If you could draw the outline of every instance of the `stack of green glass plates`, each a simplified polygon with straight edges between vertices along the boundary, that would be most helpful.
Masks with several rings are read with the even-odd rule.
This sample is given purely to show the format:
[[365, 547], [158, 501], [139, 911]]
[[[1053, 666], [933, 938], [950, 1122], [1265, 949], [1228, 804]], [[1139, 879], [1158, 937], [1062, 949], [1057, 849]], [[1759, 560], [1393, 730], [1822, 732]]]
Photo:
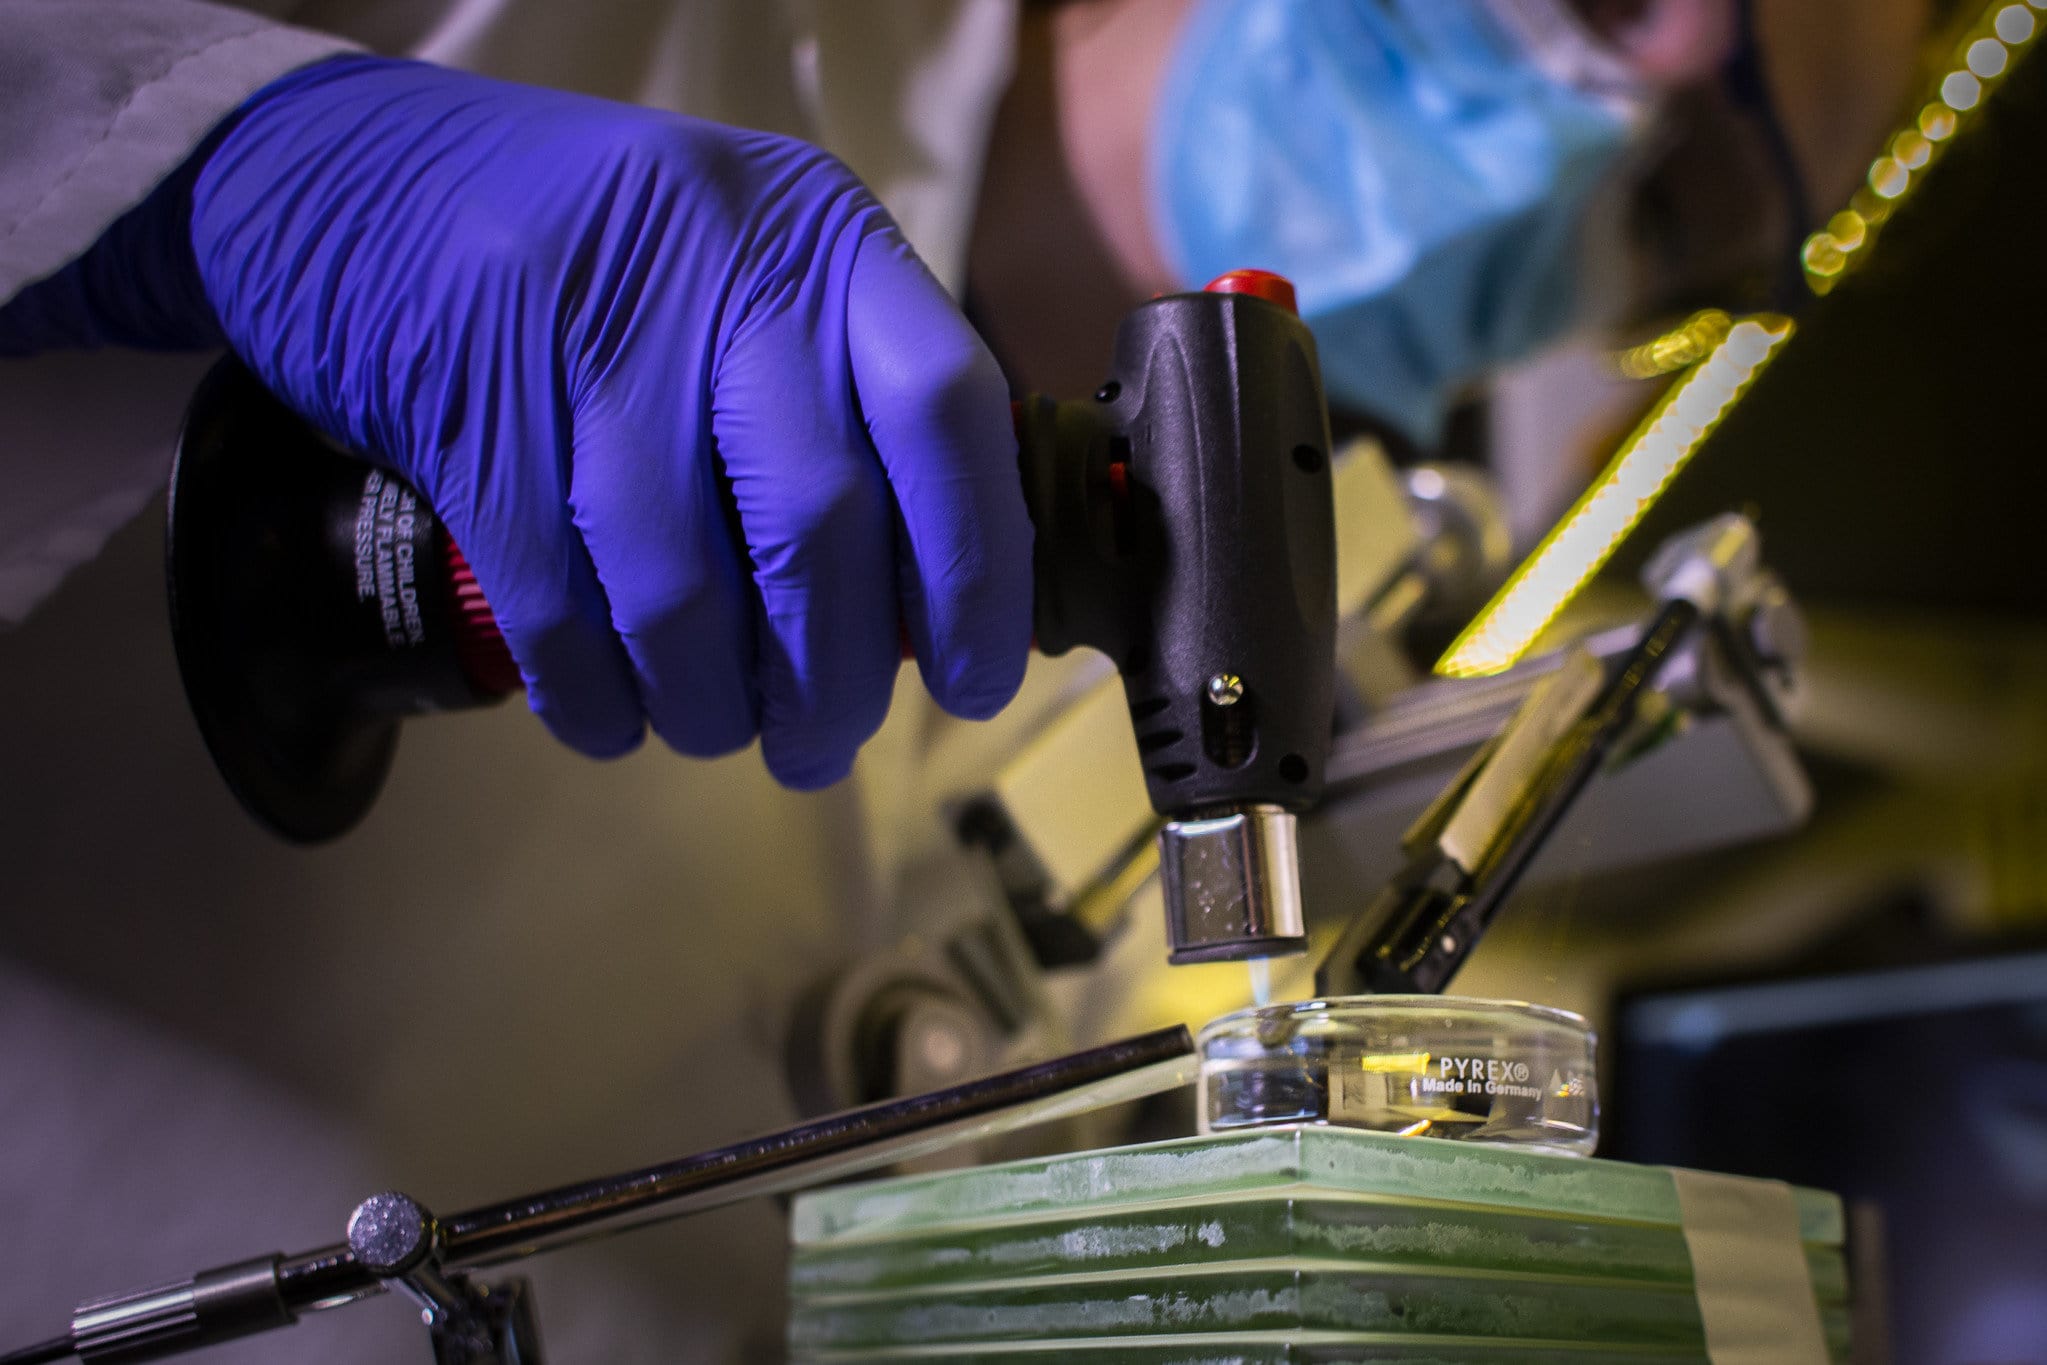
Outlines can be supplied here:
[[[1524, 1365], [1708, 1362], [1706, 1339], [1673, 1173], [1656, 1168], [1318, 1126], [1242, 1132], [842, 1187], [803, 1195], [794, 1208], [790, 1353], [799, 1363], [935, 1360], [1213, 1365], [1273, 1362], [1514, 1362]], [[1846, 1359], [1847, 1317], [1840, 1204], [1831, 1194], [1794, 1191], [1807, 1268], [1832, 1358]]]

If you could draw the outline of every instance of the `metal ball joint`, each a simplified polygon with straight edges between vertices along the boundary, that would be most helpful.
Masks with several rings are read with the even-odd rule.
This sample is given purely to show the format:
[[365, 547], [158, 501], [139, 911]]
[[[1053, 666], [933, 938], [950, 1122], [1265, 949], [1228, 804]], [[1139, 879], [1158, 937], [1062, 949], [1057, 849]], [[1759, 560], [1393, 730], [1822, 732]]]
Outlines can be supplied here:
[[375, 1194], [358, 1205], [347, 1224], [348, 1246], [364, 1269], [383, 1280], [407, 1274], [433, 1255], [436, 1226], [432, 1217], [420, 1203], [403, 1193], [391, 1191]]
[[488, 1317], [489, 1292], [476, 1292], [462, 1277], [445, 1274], [438, 1262], [439, 1226], [430, 1211], [402, 1192], [390, 1191], [371, 1196], [358, 1205], [348, 1223], [347, 1240], [351, 1251], [366, 1272], [413, 1298], [438, 1339], [461, 1342], [470, 1355], [459, 1357], [479, 1365], [492, 1359], [490, 1345], [495, 1335]]

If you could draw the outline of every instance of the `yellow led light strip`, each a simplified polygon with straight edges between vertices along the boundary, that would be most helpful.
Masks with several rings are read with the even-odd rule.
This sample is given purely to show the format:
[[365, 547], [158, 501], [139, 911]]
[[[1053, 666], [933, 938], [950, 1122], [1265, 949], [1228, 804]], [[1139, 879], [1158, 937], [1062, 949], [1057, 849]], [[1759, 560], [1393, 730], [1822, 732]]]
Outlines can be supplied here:
[[2035, 13], [2047, 9], [2047, 0], [2004, 0], [1990, 4], [1955, 44], [1952, 62], [1939, 74], [1913, 120], [1890, 139], [1846, 209], [1834, 215], [1825, 228], [1806, 239], [1802, 259], [1808, 285], [1816, 294], [1828, 294], [1868, 253], [1881, 227], [1915, 190], [1958, 133], [1971, 121], [2047, 24]]
[[[1630, 435], [1608, 466], [1434, 667], [1439, 676], [1469, 677], [1502, 672], [1520, 659], [1600, 568], [1791, 334], [1791, 320], [1763, 315], [1736, 323], [1723, 312], [1708, 309], [1666, 334], [1616, 357], [1622, 375], [1644, 379], [1694, 366]], [[2047, 0], [1992, 0], [1954, 46], [1954, 60], [1939, 76], [1912, 121], [1889, 140], [1848, 207], [1804, 243], [1803, 256], [1807, 285], [1817, 294], [1826, 294], [1867, 255], [1879, 228], [1913, 192], [1929, 169], [2047, 26]], [[1680, 404], [1688, 404], [1683, 420], [1675, 415]]]
[[1687, 375], [1675, 382], [1624, 443], [1608, 467], [1521, 566], [1436, 666], [1437, 673], [1452, 677], [1480, 676], [1502, 671], [1520, 658], [1613, 552], [1795, 329], [1789, 318], [1761, 314], [1732, 325], [1725, 339]]

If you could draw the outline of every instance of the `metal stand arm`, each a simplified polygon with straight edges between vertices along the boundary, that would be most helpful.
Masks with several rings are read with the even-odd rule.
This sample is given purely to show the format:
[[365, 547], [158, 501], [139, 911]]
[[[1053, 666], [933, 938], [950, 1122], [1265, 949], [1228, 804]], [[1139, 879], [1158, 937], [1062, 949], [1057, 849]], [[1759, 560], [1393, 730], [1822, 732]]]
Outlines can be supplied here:
[[0, 1360], [130, 1362], [160, 1359], [295, 1322], [299, 1316], [399, 1287], [423, 1304], [439, 1365], [540, 1365], [530, 1297], [517, 1282], [483, 1287], [462, 1272], [752, 1197], [802, 1188], [940, 1150], [953, 1144], [1152, 1095], [1193, 1081], [1194, 1042], [1185, 1026], [1175, 1026], [942, 1090], [870, 1105], [653, 1167], [575, 1184], [438, 1219], [409, 1197], [386, 1192], [363, 1202], [350, 1222], [349, 1242], [290, 1257], [268, 1255], [144, 1291], [94, 1301], [78, 1309], [67, 1335]]

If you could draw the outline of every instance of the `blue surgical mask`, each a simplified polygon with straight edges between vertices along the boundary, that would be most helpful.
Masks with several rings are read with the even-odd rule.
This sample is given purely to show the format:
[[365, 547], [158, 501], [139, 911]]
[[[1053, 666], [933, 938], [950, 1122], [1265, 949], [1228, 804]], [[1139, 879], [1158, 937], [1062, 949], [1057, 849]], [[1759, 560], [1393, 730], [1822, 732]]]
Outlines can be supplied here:
[[1526, 354], [1570, 329], [1601, 282], [1586, 276], [1590, 223], [1646, 114], [1646, 100], [1557, 0], [1196, 0], [1167, 75], [1154, 118], [1152, 182], [1155, 221], [1171, 264], [1192, 285], [1239, 266], [1271, 269], [1291, 277], [1317, 341], [1330, 395], [1379, 416], [1425, 444], [1433, 441], [1456, 390], [1492, 366]]

